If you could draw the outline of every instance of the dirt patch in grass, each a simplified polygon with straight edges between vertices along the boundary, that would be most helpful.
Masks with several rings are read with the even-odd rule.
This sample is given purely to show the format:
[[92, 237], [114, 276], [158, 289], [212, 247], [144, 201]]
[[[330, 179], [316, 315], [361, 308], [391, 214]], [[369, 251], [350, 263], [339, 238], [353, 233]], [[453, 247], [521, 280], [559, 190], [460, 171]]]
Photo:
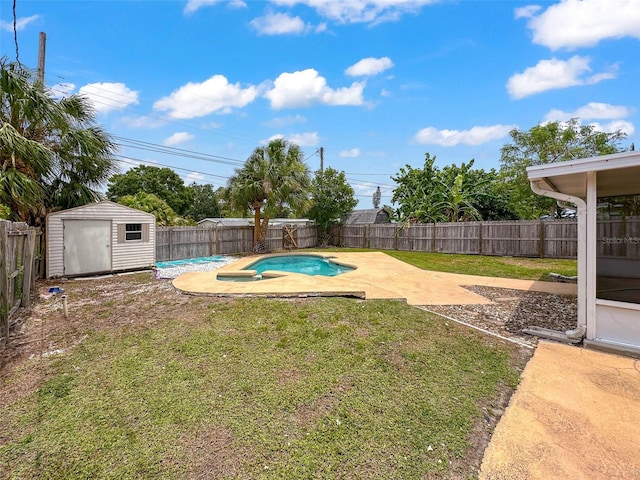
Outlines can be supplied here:
[[198, 430], [193, 434], [187, 435], [181, 439], [180, 444], [189, 456], [187, 461], [188, 467], [188, 479], [214, 479], [237, 478], [241, 475], [243, 461], [249, 460], [249, 452], [246, 447], [239, 443], [231, 431], [227, 428], [217, 426]]

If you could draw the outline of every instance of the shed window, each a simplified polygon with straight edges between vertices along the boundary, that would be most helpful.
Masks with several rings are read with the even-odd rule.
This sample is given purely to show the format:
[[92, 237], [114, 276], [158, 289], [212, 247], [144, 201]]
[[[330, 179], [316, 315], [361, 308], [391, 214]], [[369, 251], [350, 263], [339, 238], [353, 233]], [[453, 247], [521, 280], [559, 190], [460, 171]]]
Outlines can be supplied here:
[[138, 223], [127, 223], [125, 226], [125, 241], [137, 241], [142, 240], [142, 224]]

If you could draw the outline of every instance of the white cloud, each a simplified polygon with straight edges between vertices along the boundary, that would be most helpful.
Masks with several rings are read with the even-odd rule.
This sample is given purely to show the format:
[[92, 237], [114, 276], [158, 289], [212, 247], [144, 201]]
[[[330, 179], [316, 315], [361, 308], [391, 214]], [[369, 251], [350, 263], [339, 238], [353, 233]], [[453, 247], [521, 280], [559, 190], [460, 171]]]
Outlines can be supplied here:
[[275, 4], [280, 6], [293, 7], [297, 5], [305, 5], [316, 10], [318, 14], [335, 22], [344, 24], [357, 23], [368, 23], [373, 25], [388, 21], [393, 21], [408, 13], [417, 13], [423, 6], [435, 3], [439, 0], [355, 0], [351, 1], [339, 0], [270, 0]]
[[376, 58], [368, 57], [359, 61], [345, 70], [345, 74], [349, 76], [370, 76], [379, 74], [393, 67], [394, 65], [392, 61], [389, 57]]
[[414, 138], [417, 142], [423, 144], [434, 144], [444, 146], [454, 146], [460, 144], [475, 145], [479, 145], [506, 137], [510, 131], [517, 127], [514, 125], [498, 125], [489, 126], [475, 126], [468, 130], [439, 130], [433, 127], [428, 127], [418, 131]]
[[194, 135], [187, 132], [176, 132], [169, 137], [164, 140], [163, 144], [167, 146], [172, 146], [183, 143], [195, 138]]
[[275, 140], [283, 139], [286, 137], [282, 134], [274, 134], [265, 141], [266, 140], [262, 140], [260, 143], [264, 145], [266, 145], [272, 141]]
[[[565, 122], [573, 118], [577, 118], [582, 121], [587, 119], [587, 122], [582, 122], [593, 126], [597, 130], [602, 132], [611, 133], [620, 130], [624, 132], [628, 135], [632, 135], [635, 131], [635, 126], [630, 122], [623, 119], [635, 113], [635, 109], [620, 105], [614, 105], [596, 102], [591, 102], [571, 112], [567, 112], [556, 109], [549, 111], [545, 116], [543, 124], [551, 122]], [[611, 120], [605, 123], [595, 122], [590, 120]]]
[[524, 18], [529, 18], [533, 17], [536, 13], [542, 9], [542, 7], [538, 5], [528, 5], [528, 6], [517, 8], [515, 10], [515, 19]]
[[352, 148], [354, 149], [340, 151], [339, 156], [342, 158], [355, 158], [359, 157], [361, 153], [359, 148]]
[[550, 6], [536, 17], [533, 13], [529, 16], [528, 27], [532, 30], [534, 43], [543, 45], [555, 50], [563, 48], [570, 49], [593, 46], [605, 39], [614, 38], [632, 37], [640, 39], [640, 2], [636, 0], [564, 0]]
[[79, 89], [79, 94], [88, 98], [98, 113], [106, 113], [110, 111], [123, 109], [130, 105], [136, 105], [139, 103], [138, 96], [138, 92], [130, 89], [123, 83], [112, 83], [105, 82], [101, 83], [94, 83], [85, 85]]
[[305, 24], [299, 16], [293, 17], [283, 13], [269, 13], [261, 17], [255, 19], [250, 22], [251, 26], [261, 35], [273, 35], [296, 34], [303, 33], [311, 28], [310, 26]]
[[554, 58], [547, 60], [541, 60], [536, 66], [527, 68], [523, 73], [514, 74], [508, 81], [506, 86], [510, 96], [515, 99], [521, 98], [548, 90], [565, 88], [579, 85], [594, 84], [606, 79], [615, 78], [615, 74], [611, 72], [604, 72], [589, 76], [584, 76], [591, 71], [590, 58], [576, 55], [565, 61]]
[[214, 112], [228, 113], [234, 108], [241, 108], [254, 101], [259, 90], [253, 85], [243, 89], [239, 83], [231, 84], [223, 75], [215, 75], [201, 83], [190, 82], [174, 91], [168, 96], [162, 98], [154, 103], [153, 108], [160, 111], [169, 111], [169, 116], [173, 118], [187, 119], [204, 116]]
[[312, 147], [317, 146], [320, 142], [319, 136], [317, 132], [304, 132], [306, 133], [293, 134], [286, 136], [287, 140], [301, 147]]
[[59, 83], [54, 85], [50, 88], [55, 97], [59, 99], [68, 96], [74, 92], [76, 85], [72, 83], [66, 82], [62, 82], [64, 83]]
[[364, 82], [355, 82], [349, 87], [333, 89], [328, 86], [325, 78], [319, 75], [315, 69], [308, 69], [291, 73], [283, 73], [274, 81], [273, 88], [267, 91], [264, 95], [271, 103], [272, 109], [307, 107], [316, 104], [333, 105], [360, 105], [364, 103], [363, 96]]
[[191, 14], [203, 7], [208, 6], [216, 5], [221, 0], [189, 0], [185, 6], [183, 12], [185, 14]]
[[602, 119], [615, 120], [627, 117], [633, 113], [631, 108], [621, 105], [614, 105], [597, 102], [591, 102], [571, 112], [567, 112], [556, 109], [549, 111], [544, 118], [545, 122], [552, 122], [557, 121], [564, 122], [573, 118], [588, 119]]
[[[40, 15], [31, 15], [33, 16], [17, 18], [16, 23], [16, 31], [21, 31], [25, 29], [28, 25], [34, 22], [40, 18]], [[10, 32], [13, 32], [14, 27], [13, 22], [8, 22], [0, 19], [0, 29]]]
[[189, 185], [192, 183], [203, 183], [204, 179], [204, 175], [200, 173], [196, 172], [192, 172], [185, 176], [185, 184]]
[[608, 133], [613, 133], [619, 130], [625, 133], [630, 136], [634, 134], [635, 130], [634, 126], [631, 122], [623, 120], [616, 120], [602, 124], [597, 122], [590, 123], [592, 124], [596, 130]]
[[265, 141], [264, 140], [260, 143], [265, 145], [274, 140], [284, 139], [301, 147], [312, 147], [317, 146], [320, 142], [319, 136], [317, 132], [305, 132], [307, 133], [293, 134], [288, 135], [280, 134], [275, 134], [270, 137]]

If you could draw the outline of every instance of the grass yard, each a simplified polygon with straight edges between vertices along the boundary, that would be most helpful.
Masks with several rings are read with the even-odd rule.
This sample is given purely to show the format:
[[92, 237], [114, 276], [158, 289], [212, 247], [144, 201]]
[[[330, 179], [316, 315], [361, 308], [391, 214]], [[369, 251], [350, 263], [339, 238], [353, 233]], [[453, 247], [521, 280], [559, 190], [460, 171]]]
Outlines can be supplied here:
[[[71, 316], [66, 320], [53, 299], [39, 299], [28, 321], [25, 342], [0, 372], [0, 478], [206, 478], [289, 479], [378, 478], [382, 479], [475, 478], [491, 430], [516, 384], [529, 352], [399, 302], [344, 299], [221, 299], [182, 295], [147, 273], [102, 279], [63, 282]], [[56, 349], [64, 350], [62, 354], [42, 355]]]
[[[577, 272], [577, 261], [570, 259], [561, 259], [510, 257], [419, 252], [413, 252], [393, 250], [380, 250], [397, 259], [426, 270], [474, 275], [531, 280], [551, 281], [550, 273], [556, 273], [567, 276], [575, 276]], [[365, 249], [327, 248], [318, 252], [337, 251], [369, 252], [373, 250]]]

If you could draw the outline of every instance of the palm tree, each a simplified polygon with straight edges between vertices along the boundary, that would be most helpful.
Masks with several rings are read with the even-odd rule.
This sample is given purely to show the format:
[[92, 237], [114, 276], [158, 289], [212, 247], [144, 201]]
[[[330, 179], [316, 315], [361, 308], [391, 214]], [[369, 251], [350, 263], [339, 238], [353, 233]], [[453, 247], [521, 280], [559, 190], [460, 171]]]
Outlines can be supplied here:
[[309, 200], [310, 177], [308, 168], [304, 162], [302, 153], [299, 147], [282, 139], [271, 140], [267, 146], [256, 148], [242, 168], [236, 169], [235, 174], [228, 180], [228, 193], [232, 206], [242, 211], [251, 211], [254, 216], [254, 251], [265, 251], [264, 243], [270, 217], [277, 211], [282, 211], [284, 207], [288, 207], [295, 211], [301, 211], [308, 207]]
[[116, 171], [114, 157], [115, 145], [104, 131], [94, 124], [95, 114], [86, 97], [74, 95], [58, 100], [43, 83], [34, 79], [34, 74], [17, 63], [7, 63], [5, 59], [0, 59], [0, 203], [10, 207], [12, 219], [28, 222], [33, 225], [42, 224], [47, 213], [53, 209], [77, 206], [97, 200], [101, 197], [96, 189]]

